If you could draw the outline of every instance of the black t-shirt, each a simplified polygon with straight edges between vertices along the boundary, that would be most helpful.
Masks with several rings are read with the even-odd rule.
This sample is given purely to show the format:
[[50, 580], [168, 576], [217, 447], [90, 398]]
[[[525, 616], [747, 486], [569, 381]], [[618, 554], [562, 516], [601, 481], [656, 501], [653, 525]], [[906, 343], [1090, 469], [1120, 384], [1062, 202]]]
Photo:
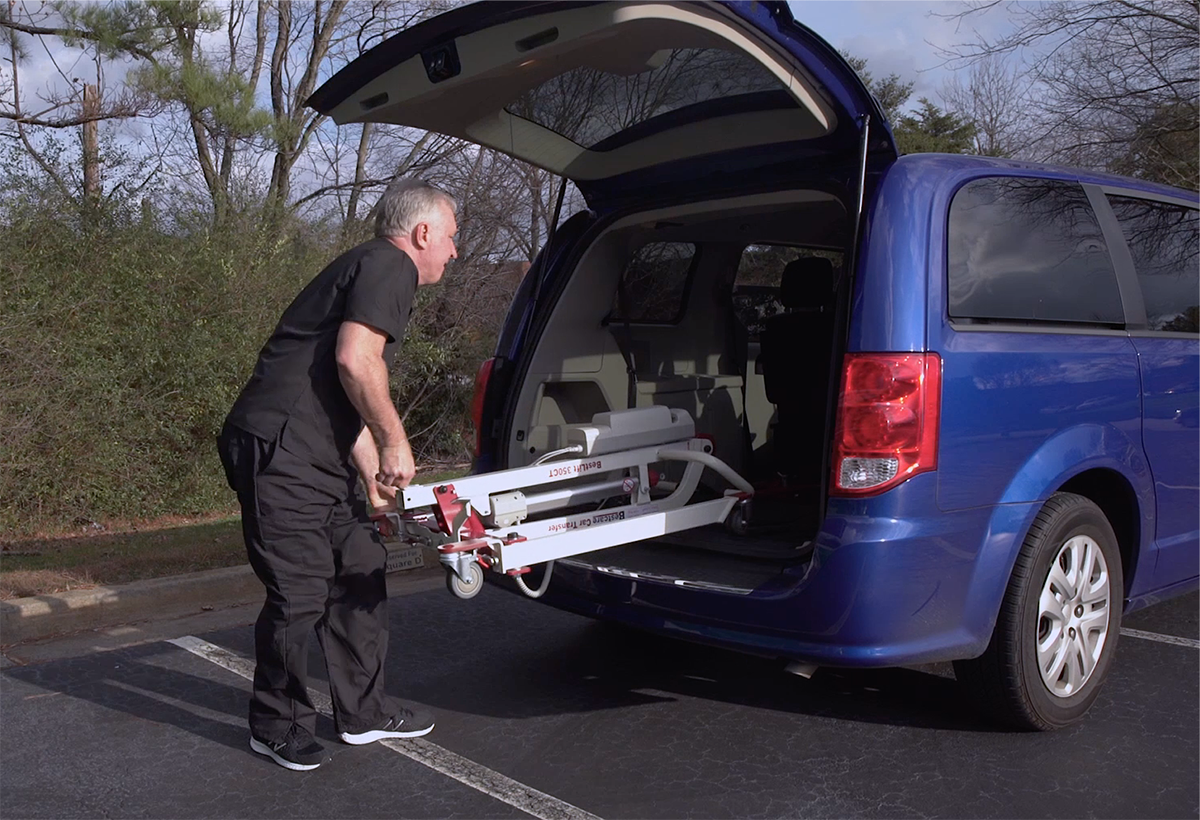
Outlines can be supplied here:
[[409, 256], [385, 239], [373, 239], [342, 254], [315, 277], [288, 307], [260, 354], [253, 373], [231, 410], [226, 422], [269, 442], [279, 438], [285, 448], [327, 469], [344, 471], [354, 442], [362, 429], [363, 421], [341, 386], [335, 355], [339, 326], [345, 321], [357, 321], [388, 334], [383, 356], [390, 367], [409, 318], [418, 281], [417, 269]]

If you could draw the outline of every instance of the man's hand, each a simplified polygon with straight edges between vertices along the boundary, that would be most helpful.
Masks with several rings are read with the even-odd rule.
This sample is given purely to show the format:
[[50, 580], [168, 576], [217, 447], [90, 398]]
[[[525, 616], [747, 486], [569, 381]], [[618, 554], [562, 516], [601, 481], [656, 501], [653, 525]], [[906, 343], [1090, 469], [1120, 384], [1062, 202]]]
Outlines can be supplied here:
[[404, 440], [402, 444], [395, 446], [384, 446], [379, 449], [379, 471], [376, 475], [376, 480], [383, 485], [400, 488], [407, 487], [416, 474], [415, 462], [408, 442]]
[[398, 508], [398, 489], [390, 485], [385, 485], [374, 479], [368, 479], [364, 477], [364, 484], [367, 490], [367, 497], [373, 513], [397, 512]]

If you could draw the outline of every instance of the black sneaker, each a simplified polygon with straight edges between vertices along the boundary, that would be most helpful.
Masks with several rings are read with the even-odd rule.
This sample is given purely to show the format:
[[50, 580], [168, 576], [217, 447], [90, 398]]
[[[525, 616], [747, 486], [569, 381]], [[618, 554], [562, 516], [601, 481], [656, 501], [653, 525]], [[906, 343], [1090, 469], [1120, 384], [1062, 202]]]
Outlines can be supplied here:
[[306, 771], [315, 769], [327, 760], [327, 756], [324, 747], [319, 744], [307, 730], [293, 726], [281, 741], [267, 742], [251, 736], [250, 747], [254, 752], [268, 756], [279, 765], [290, 770], [299, 771]]
[[373, 728], [356, 733], [340, 732], [339, 736], [343, 742], [353, 745], [363, 745], [387, 738], [412, 738], [427, 735], [434, 727], [434, 720], [432, 715], [426, 712], [399, 707], [395, 713]]

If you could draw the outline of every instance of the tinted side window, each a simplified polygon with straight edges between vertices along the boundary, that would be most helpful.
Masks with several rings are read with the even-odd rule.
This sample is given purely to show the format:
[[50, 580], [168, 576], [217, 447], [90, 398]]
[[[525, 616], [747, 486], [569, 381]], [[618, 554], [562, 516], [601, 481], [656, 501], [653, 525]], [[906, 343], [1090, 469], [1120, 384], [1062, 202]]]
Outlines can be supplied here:
[[621, 286], [615, 296], [610, 320], [648, 323], [669, 323], [678, 320], [682, 314], [696, 247], [691, 243], [657, 242], [642, 246], [633, 256], [622, 275]]
[[1149, 330], [1155, 330], [1200, 333], [1200, 247], [1200, 213], [1195, 209], [1179, 205], [1127, 197], [1109, 197], [1131, 253], [1145, 302]]
[[956, 318], [1066, 323], [1123, 324], [1124, 318], [1115, 273], [1099, 225], [1080, 184], [1060, 181], [1017, 178], [987, 178], [970, 182], [955, 195], [949, 215], [949, 313]]

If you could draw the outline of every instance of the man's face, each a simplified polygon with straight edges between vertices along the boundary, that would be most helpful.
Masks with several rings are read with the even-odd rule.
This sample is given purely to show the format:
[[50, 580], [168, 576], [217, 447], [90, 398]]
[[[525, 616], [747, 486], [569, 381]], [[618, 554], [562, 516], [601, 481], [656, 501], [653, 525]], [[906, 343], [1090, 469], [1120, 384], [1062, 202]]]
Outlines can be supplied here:
[[451, 259], [458, 258], [454, 240], [458, 229], [455, 216], [449, 206], [443, 203], [439, 206], [438, 216], [428, 223], [428, 232], [423, 238], [427, 239], [421, 253], [422, 258], [419, 273], [420, 284], [434, 284], [441, 280], [447, 263]]

